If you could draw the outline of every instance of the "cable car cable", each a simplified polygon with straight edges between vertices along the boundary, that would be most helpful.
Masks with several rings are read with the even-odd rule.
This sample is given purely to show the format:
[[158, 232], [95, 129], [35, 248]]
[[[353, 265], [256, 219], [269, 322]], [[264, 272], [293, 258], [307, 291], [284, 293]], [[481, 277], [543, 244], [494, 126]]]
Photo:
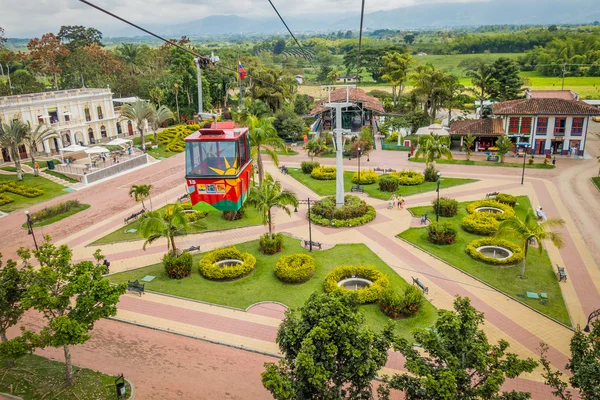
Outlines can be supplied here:
[[361, 50], [362, 44], [363, 24], [364, 16], [365, 0], [362, 0], [360, 22], [359, 39], [357, 59], [357, 72], [358, 80], [360, 83], [360, 72]]

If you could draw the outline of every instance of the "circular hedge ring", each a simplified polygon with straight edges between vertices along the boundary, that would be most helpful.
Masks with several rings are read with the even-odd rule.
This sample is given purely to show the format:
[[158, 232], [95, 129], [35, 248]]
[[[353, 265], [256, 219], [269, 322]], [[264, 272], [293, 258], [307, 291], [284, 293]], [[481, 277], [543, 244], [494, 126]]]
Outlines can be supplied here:
[[336, 291], [346, 293], [351, 291], [337, 284], [344, 279], [353, 277], [365, 279], [370, 281], [371, 285], [351, 292], [356, 292], [358, 296], [358, 300], [360, 304], [372, 303], [378, 301], [382, 290], [390, 285], [389, 278], [372, 266], [339, 266], [329, 273], [325, 279], [324, 284], [324, 289], [328, 294]]
[[463, 218], [462, 223], [462, 227], [465, 231], [476, 234], [488, 236], [496, 233], [498, 230], [500, 224], [496, 218], [492, 215], [485, 213], [475, 212]]
[[[256, 265], [256, 258], [252, 255], [248, 253], [243, 253], [234, 247], [218, 249], [208, 253], [200, 260], [199, 271], [204, 278], [212, 280], [227, 280], [236, 279], [247, 275], [253, 271]], [[228, 265], [222, 261], [232, 261]]]
[[[506, 240], [491, 238], [483, 238], [481, 239], [477, 239], [469, 243], [466, 248], [466, 253], [474, 259], [495, 265], [507, 265], [514, 264], [523, 260], [523, 252], [520, 246]], [[503, 259], [499, 259], [487, 256], [480, 252], [478, 249], [484, 246], [498, 246], [509, 250], [513, 254], [508, 257]]]
[[305, 254], [292, 254], [294, 255], [282, 256], [276, 263], [274, 271], [277, 278], [286, 283], [302, 283], [307, 281], [315, 274], [315, 263], [313, 257]]
[[403, 170], [399, 172], [390, 173], [390, 174], [398, 179], [400, 185], [405, 186], [412, 186], [422, 184], [425, 180], [424, 175], [418, 172], [411, 170]]
[[481, 211], [477, 211], [478, 208], [485, 207], [494, 208], [502, 210], [504, 212], [488, 213], [493, 217], [498, 220], [503, 220], [511, 218], [515, 216], [515, 213], [512, 207], [494, 200], [482, 200], [478, 201], [475, 201], [469, 204], [466, 209], [469, 214]]
[[330, 196], [317, 201], [311, 208], [310, 214], [311, 222], [318, 225], [334, 227], [349, 227], [363, 225], [373, 220], [376, 216], [376, 212], [375, 208], [369, 205], [363, 200], [356, 196], [346, 195], [344, 199], [345, 203], [343, 207], [337, 208], [335, 202], [335, 196]]
[[336, 167], [332, 166], [327, 166], [321, 165], [321, 166], [313, 168], [310, 174], [313, 179], [322, 180], [331, 180], [336, 179]]

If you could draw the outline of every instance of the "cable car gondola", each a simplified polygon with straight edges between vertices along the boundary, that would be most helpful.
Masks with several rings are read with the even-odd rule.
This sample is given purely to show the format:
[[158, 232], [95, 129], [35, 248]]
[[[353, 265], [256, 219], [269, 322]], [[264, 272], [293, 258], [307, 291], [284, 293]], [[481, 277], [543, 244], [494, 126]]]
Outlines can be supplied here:
[[252, 162], [248, 139], [248, 128], [221, 129], [217, 128], [201, 129], [186, 138], [186, 175], [187, 189], [192, 203], [193, 209], [211, 211], [238, 211], [242, 206], [247, 198], [252, 170]]

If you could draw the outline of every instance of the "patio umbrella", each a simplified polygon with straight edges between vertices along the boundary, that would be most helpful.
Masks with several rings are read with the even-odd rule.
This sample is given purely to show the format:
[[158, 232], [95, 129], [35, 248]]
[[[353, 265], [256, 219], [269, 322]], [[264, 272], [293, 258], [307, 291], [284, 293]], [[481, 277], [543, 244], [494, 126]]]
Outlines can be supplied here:
[[79, 152], [87, 149], [87, 148], [76, 144], [72, 144], [72, 145], [65, 147], [60, 150], [61, 160], [62, 162], [60, 163], [64, 164], [64, 157], [63, 153], [66, 152]]
[[416, 133], [416, 135], [426, 135], [435, 134], [439, 136], [449, 136], [449, 128], [445, 127], [440, 124], [432, 124], [432, 125], [425, 127], [419, 128]]
[[91, 155], [91, 154], [95, 154], [110, 153], [110, 151], [104, 147], [100, 146], [94, 146], [96, 147], [92, 147], [85, 150], [85, 153], [88, 154], [88, 159], [89, 157], [90, 164], [92, 164]]
[[133, 142], [133, 140], [129, 139], [117, 138], [105, 144], [111, 146], [119, 146], [126, 143]]

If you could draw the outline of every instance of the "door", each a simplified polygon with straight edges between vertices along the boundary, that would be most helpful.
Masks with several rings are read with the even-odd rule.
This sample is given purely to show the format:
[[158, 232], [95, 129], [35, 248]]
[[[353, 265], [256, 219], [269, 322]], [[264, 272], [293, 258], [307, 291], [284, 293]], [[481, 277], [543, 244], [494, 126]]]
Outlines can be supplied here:
[[95, 140], [93, 130], [90, 128], [88, 132], [89, 140], [90, 144], [95, 144]]
[[128, 132], [131, 137], [134, 134], [133, 129], [132, 122], [130, 121], [127, 122], [128, 128]]
[[4, 161], [5, 162], [9, 162], [11, 161], [8, 150], [4, 148], [2, 148], [2, 157]]
[[535, 152], [540, 155], [544, 154], [545, 140], [536, 140], [536, 147]]
[[563, 146], [563, 141], [552, 141], [552, 153], [555, 154], [562, 154]]

